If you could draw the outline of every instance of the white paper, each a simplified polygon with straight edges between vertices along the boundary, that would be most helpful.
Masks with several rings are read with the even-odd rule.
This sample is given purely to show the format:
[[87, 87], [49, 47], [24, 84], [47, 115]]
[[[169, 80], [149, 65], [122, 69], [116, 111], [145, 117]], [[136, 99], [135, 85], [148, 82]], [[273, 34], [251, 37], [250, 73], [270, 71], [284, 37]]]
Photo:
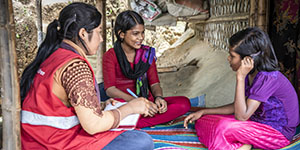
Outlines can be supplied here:
[[[134, 129], [138, 120], [140, 115], [138, 114], [132, 114], [130, 115], [129, 115], [120, 121], [119, 127], [120, 126], [135, 126], [131, 129]], [[115, 109], [127, 103], [125, 102], [120, 102], [116, 103], [113, 107], [113, 105], [109, 104], [105, 107], [104, 111], [109, 110]], [[114, 129], [112, 130], [116, 130], [118, 129]], [[127, 127], [126, 129], [128, 130]]]

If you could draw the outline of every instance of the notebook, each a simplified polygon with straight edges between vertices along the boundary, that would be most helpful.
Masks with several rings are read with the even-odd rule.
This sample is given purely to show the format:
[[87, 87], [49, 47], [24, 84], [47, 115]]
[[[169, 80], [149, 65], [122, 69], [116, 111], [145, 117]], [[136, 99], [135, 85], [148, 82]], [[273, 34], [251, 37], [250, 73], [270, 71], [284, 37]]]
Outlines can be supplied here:
[[[129, 115], [120, 121], [119, 127], [115, 128], [116, 129], [111, 129], [111, 131], [115, 131], [128, 130], [132, 130], [136, 128], [136, 125], [138, 120], [140, 116], [140, 114], [133, 114]], [[110, 110], [115, 109], [127, 103], [128, 102], [120, 102], [116, 103], [113, 107], [113, 105], [109, 104], [105, 107], [104, 111], [106, 110]]]

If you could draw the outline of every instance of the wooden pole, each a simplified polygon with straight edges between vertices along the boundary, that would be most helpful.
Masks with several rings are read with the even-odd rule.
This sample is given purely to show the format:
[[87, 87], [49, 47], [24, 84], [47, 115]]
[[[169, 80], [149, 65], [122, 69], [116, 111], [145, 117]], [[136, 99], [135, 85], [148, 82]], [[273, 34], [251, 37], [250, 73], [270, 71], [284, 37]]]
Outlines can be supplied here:
[[237, 21], [241, 21], [248, 20], [249, 18], [249, 16], [245, 14], [241, 14], [243, 15], [234, 15], [228, 16], [216, 17], [211, 19], [205, 20], [201, 20], [197, 21], [197, 25], [199, 22], [200, 24], [203, 23], [201, 24], [214, 23], [224, 22]]
[[100, 45], [100, 51], [98, 51], [97, 56], [97, 65], [96, 74], [96, 78], [98, 82], [102, 82], [103, 81], [102, 72], [102, 57], [104, 53], [106, 50], [106, 40], [107, 42], [106, 33], [106, 0], [96, 0], [96, 6], [98, 10], [99, 10], [102, 15], [101, 25], [102, 29], [102, 35], [103, 41]]
[[1, 77], [2, 81], [1, 85], [2, 89], [1, 91], [2, 95], [2, 103], [3, 125], [3, 150], [21, 150], [20, 133], [20, 95], [18, 78], [17, 74], [16, 49], [15, 45], [16, 41], [15, 36], [15, 27], [13, 13], [12, 0], [1, 0], [0, 3], [0, 49]]
[[268, 20], [266, 11], [267, 9], [268, 4], [267, 0], [259, 0], [258, 5], [258, 19], [257, 26], [264, 30], [266, 33], [267, 31], [267, 20]]
[[112, 40], [112, 44], [113, 46], [115, 41], [114, 34], [115, 36], [114, 31], [114, 19], [112, 19], [111, 22], [111, 34]]
[[257, 0], [250, 0], [250, 10], [249, 14], [250, 12], [249, 17], [249, 26], [253, 27], [257, 25], [256, 22], [257, 24], [257, 11], [258, 5], [257, 7], [258, 3], [257, 5]]
[[249, 25], [252, 27], [256, 26], [260, 28], [266, 32], [267, 32], [268, 28], [268, 20], [269, 14], [268, 16], [269, 6], [269, 0], [250, 0], [250, 4]]
[[43, 39], [43, 31], [42, 16], [42, 0], [36, 0], [36, 4], [37, 20], [37, 33], [38, 31], [37, 36], [38, 36], [37, 39], [37, 46], [38, 46], [42, 43]]

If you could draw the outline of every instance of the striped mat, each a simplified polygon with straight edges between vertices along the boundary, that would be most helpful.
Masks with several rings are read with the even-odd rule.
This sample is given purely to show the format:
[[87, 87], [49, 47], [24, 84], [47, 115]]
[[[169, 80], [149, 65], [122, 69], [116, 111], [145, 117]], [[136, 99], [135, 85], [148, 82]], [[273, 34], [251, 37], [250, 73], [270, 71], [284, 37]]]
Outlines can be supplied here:
[[[154, 141], [155, 150], [207, 150], [207, 149], [204, 145], [199, 142], [194, 128], [194, 124], [189, 124], [189, 128], [184, 130], [183, 123], [184, 116], [183, 116], [176, 119], [171, 123], [163, 125], [157, 125], [153, 127], [142, 128], [141, 130], [146, 132], [151, 135]], [[298, 127], [297, 132], [298, 133], [294, 136], [294, 140], [291, 143], [291, 144], [281, 149], [282, 150], [300, 150], [300, 127]]]

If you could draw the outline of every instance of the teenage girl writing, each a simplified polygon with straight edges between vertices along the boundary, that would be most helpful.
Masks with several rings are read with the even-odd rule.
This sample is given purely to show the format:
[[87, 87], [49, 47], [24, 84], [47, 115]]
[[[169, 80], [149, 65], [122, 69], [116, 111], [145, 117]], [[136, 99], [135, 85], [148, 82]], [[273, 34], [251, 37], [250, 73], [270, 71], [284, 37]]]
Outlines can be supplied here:
[[151, 126], [167, 122], [172, 120], [186, 113], [190, 108], [190, 104], [189, 99], [183, 96], [163, 97], [163, 94], [157, 72], [156, 64], [155, 49], [151, 47], [142, 44], [144, 39], [144, 33], [145, 31], [144, 22], [141, 16], [133, 11], [129, 10], [121, 13], [117, 16], [115, 26], [115, 33], [117, 40], [112, 48], [105, 53], [103, 57], [103, 67], [104, 87], [108, 96], [123, 101], [131, 102], [134, 98], [127, 90], [127, 88], [134, 92], [137, 96], [146, 98], [151, 104], [149, 111], [150, 117], [141, 117], [137, 124], [139, 128]]

